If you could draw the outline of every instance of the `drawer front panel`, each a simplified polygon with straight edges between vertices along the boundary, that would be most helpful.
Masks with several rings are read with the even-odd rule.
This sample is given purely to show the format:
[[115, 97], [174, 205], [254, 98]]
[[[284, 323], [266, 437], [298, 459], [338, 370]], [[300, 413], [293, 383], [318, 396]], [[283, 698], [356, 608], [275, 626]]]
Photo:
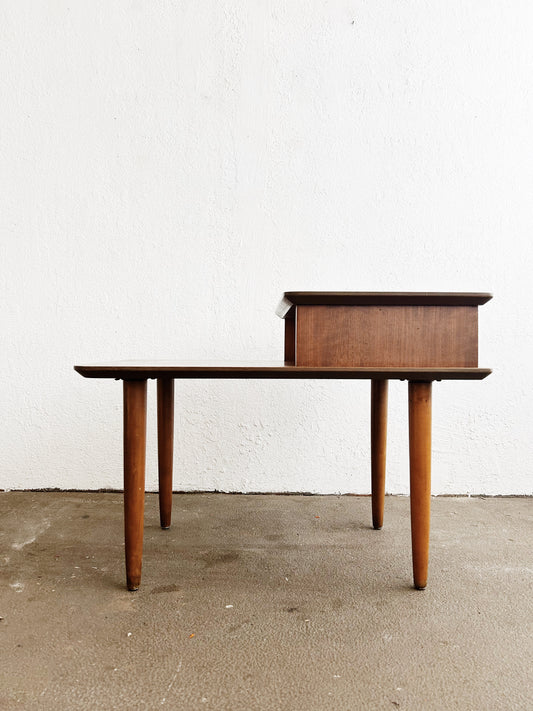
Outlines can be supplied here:
[[350, 367], [477, 367], [478, 355], [477, 306], [298, 306], [296, 310], [296, 366]]

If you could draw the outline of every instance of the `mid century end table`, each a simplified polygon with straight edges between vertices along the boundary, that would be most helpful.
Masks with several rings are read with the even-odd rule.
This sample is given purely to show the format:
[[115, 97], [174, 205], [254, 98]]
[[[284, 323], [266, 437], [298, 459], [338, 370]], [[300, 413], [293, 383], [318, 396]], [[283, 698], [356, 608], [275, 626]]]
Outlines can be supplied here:
[[141, 578], [144, 517], [147, 379], [157, 379], [158, 454], [160, 523], [165, 530], [171, 524], [175, 379], [369, 379], [371, 383], [371, 482], [373, 527], [382, 528], [384, 507], [388, 379], [408, 380], [411, 531], [414, 587], [424, 589], [427, 583], [430, 513], [431, 429], [431, 402], [432, 382], [453, 379], [484, 379], [491, 370], [478, 367], [478, 306], [487, 302], [492, 295], [480, 293], [286, 292], [276, 312], [285, 322], [285, 361], [277, 363], [247, 363], [119, 362], [96, 365], [75, 365], [75, 370], [85, 377], [123, 380], [124, 420], [124, 507], [126, 574], [128, 590], [138, 590]]

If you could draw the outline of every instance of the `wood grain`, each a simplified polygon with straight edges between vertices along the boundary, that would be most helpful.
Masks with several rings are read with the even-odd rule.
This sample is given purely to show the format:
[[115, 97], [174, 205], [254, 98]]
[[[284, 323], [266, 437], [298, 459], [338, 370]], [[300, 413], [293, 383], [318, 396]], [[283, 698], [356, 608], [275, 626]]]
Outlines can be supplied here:
[[431, 470], [431, 398], [432, 384], [425, 382], [409, 382], [409, 445], [410, 467], [410, 498], [411, 520], [412, 553], [414, 584], [415, 588], [423, 589], [427, 586], [428, 568], [430, 524]]
[[158, 473], [160, 522], [161, 528], [168, 529], [171, 524], [172, 500], [173, 452], [174, 424], [174, 379], [160, 378], [157, 381], [157, 420], [158, 442]]
[[373, 527], [378, 530], [382, 528], [383, 524], [385, 492], [386, 458], [387, 426], [388, 386], [388, 380], [372, 380], [371, 385], [371, 481], [372, 503], [372, 515]]
[[251, 363], [214, 362], [204, 363], [199, 362], [193, 363], [169, 361], [156, 362], [152, 361], [123, 361], [88, 365], [77, 365], [73, 368], [83, 376], [89, 378], [134, 379], [159, 378], [192, 379], [329, 379], [339, 380], [362, 379], [435, 380], [480, 380], [488, 376], [492, 371], [487, 368], [411, 368], [389, 367], [312, 367], [286, 366], [283, 362]]
[[492, 294], [488, 293], [456, 292], [329, 292], [315, 292], [294, 291], [285, 292], [276, 310], [277, 315], [282, 318], [293, 317], [296, 306], [303, 305], [359, 305], [422, 306], [476, 306], [484, 304], [492, 298]]
[[123, 385], [124, 407], [124, 516], [126, 572], [128, 590], [137, 590], [141, 581], [144, 517], [145, 479], [146, 423], [146, 399], [147, 385], [146, 380], [125, 380]]
[[477, 367], [477, 307], [465, 306], [451, 307], [437, 306], [297, 306], [296, 366], [391, 367]]
[[296, 345], [295, 338], [295, 318], [287, 318], [285, 321], [284, 355], [284, 361], [286, 365], [295, 365], [295, 349]]

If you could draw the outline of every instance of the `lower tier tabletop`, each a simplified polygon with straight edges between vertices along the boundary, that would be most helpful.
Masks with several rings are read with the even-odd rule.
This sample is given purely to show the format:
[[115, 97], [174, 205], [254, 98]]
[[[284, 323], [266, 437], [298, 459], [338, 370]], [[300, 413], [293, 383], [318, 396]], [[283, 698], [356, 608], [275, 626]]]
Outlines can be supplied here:
[[74, 369], [84, 377], [95, 378], [111, 378], [128, 380], [160, 378], [173, 379], [206, 379], [210, 378], [223, 379], [369, 379], [384, 380], [393, 379], [419, 381], [448, 380], [480, 380], [488, 376], [492, 371], [486, 368], [461, 367], [457, 368], [361, 367], [308, 367], [287, 365], [282, 362], [234, 362], [142, 361], [119, 361], [89, 365], [75, 365]]

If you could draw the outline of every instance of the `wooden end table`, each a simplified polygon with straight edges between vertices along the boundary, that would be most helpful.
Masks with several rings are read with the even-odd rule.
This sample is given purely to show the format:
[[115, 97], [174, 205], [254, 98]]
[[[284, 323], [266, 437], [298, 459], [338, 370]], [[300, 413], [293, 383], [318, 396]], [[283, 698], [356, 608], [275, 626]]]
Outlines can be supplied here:
[[427, 583], [430, 520], [431, 426], [431, 393], [433, 380], [481, 380], [491, 373], [490, 369], [477, 367], [477, 343], [478, 307], [492, 297], [486, 293], [286, 292], [276, 312], [285, 320], [285, 360], [278, 363], [235, 363], [139, 362], [131, 361], [74, 366], [76, 371], [87, 378], [110, 378], [123, 380], [124, 424], [124, 507], [126, 574], [128, 590], [138, 590], [141, 580], [144, 519], [147, 379], [157, 379], [157, 412], [160, 522], [163, 529], [169, 528], [171, 522], [174, 414], [174, 379], [367, 379], [371, 381], [371, 478], [373, 527], [379, 530], [383, 524], [385, 476], [388, 380], [396, 379], [409, 381], [409, 435], [411, 522], [414, 587], [423, 590]]

